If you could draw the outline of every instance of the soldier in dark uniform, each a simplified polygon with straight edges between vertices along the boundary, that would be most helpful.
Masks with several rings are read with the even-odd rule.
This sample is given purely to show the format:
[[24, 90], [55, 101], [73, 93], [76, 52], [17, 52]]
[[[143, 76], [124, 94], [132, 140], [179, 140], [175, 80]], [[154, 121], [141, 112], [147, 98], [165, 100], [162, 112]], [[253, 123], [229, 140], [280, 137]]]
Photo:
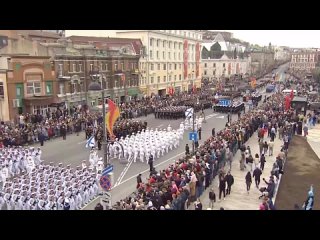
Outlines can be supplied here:
[[101, 127], [100, 126], [98, 130], [97, 130], [95, 138], [96, 138], [98, 145], [98, 150], [101, 150], [103, 137], [103, 131]]
[[66, 139], [67, 128], [65, 123], [63, 123], [60, 128], [60, 132], [62, 137], [63, 137], [63, 140], [67, 140]]

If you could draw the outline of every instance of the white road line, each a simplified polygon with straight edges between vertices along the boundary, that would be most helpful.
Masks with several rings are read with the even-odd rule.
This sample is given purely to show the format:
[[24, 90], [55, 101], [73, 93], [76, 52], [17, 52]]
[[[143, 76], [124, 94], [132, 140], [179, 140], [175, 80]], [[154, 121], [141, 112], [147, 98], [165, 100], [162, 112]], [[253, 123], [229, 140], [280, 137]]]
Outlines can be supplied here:
[[115, 188], [118, 184], [119, 186], [119, 184], [129, 169], [134, 159], [132, 156], [132, 159], [128, 162], [123, 170], [119, 176], [115, 184], [114, 185]]
[[[173, 159], [178, 157], [179, 156], [186, 153], [184, 152], [186, 151], [184, 151], [180, 153], [160, 163], [154, 166], [155, 167], [157, 167]], [[135, 175], [123, 181], [116, 186], [114, 188], [119, 186], [124, 183], [131, 180], [132, 179], [136, 177]], [[149, 169], [147, 169], [145, 170], [139, 173], [141, 174], [145, 173], [149, 171]]]
[[162, 125], [164, 124], [160, 124], [160, 125], [155, 128], [158, 128], [164, 126]]

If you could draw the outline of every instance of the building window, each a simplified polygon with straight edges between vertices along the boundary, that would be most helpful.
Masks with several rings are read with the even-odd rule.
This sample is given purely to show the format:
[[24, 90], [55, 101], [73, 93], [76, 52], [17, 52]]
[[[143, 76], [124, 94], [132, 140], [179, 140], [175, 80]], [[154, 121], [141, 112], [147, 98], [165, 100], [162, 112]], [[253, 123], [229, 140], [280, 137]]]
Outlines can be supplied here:
[[169, 83], [171, 80], [171, 76], [170, 74], [168, 80], [169, 78]]
[[160, 44], [160, 40], [158, 38], [157, 42], [157, 46], [158, 48]]
[[166, 76], [163, 77], [163, 82], [166, 82]]
[[176, 53], [174, 51], [174, 60], [176, 60]]
[[205, 69], [204, 74], [205, 75], [207, 75], [207, 71]]
[[216, 67], [216, 63], [213, 63], [213, 67], [215, 68]]
[[108, 64], [105, 64], [105, 70], [108, 71]]
[[165, 48], [166, 42], [167, 41], [163, 41], [163, 48]]
[[182, 75], [180, 73], [179, 75], [179, 80], [183, 79], [182, 78]]
[[163, 66], [163, 70], [166, 70], [166, 63], [164, 63]]
[[37, 94], [41, 94], [41, 82], [39, 81], [28, 81], [27, 84], [27, 94], [32, 95]]
[[76, 64], [72, 64], [72, 72], [76, 72]]
[[157, 82], [160, 83], [160, 76], [157, 77]]
[[100, 63], [100, 71], [103, 71], [103, 65], [104, 64]]
[[134, 63], [131, 63], [131, 70], [135, 70], [134, 67]]
[[165, 51], [163, 51], [163, 58], [164, 60], [166, 56], [165, 55]]
[[171, 64], [168, 64], [168, 70], [171, 70]]
[[114, 64], [115, 68], [114, 66], [116, 72], [118, 69], [118, 64], [116, 63]]
[[176, 75], [174, 75], [174, 81], [176, 81]]
[[154, 77], [151, 77], [151, 84], [155, 83], [154, 82]]
[[183, 69], [182, 68], [182, 64], [179, 64], [179, 70]]
[[151, 49], [150, 51], [150, 59], [152, 59], [153, 58], [152, 51]]
[[153, 39], [151, 37], [150, 41], [150, 45], [151, 47], [153, 43]]
[[77, 65], [79, 66], [79, 72], [82, 72], [82, 64]]
[[181, 55], [179, 51], [178, 55], [178, 59], [181, 60]]
[[150, 70], [153, 71], [154, 69], [154, 64], [150, 64]]
[[171, 59], [171, 54], [172, 53], [168, 52], [168, 59]]
[[[0, 82], [0, 97], [3, 98], [4, 98], [4, 87], [3, 82]], [[16, 88], [19, 89], [21, 88]], [[18, 97], [18, 94], [17, 95]]]
[[124, 63], [121, 63], [121, 70], [124, 71]]
[[161, 66], [160, 68], [160, 64], [157, 65], [157, 70], [160, 70]]
[[48, 95], [52, 95], [53, 91], [52, 86], [52, 82], [47, 82], [46, 85], [46, 94]]
[[63, 64], [59, 64], [58, 67], [59, 77], [62, 77], [63, 75]]
[[204, 67], [207, 68], [207, 63], [206, 64], [205, 62]]
[[159, 58], [159, 51], [156, 51], [156, 54], [158, 60]]
[[223, 63], [223, 67], [225, 68], [225, 63]]
[[174, 64], [174, 70], [177, 70], [177, 64]]
[[59, 86], [59, 94], [63, 95], [65, 93], [64, 88], [64, 83], [60, 83]]
[[[22, 91], [21, 87], [18, 87], [17, 85], [16, 90], [16, 95], [17, 97], [21, 97], [22, 93], [21, 89]], [[1, 92], [1, 84], [2, 84], [2, 90], [3, 88], [3, 83], [1, 83], [0, 84], [0, 90]], [[3, 94], [2, 96], [0, 92], [0, 97], [1, 95], [3, 98]]]

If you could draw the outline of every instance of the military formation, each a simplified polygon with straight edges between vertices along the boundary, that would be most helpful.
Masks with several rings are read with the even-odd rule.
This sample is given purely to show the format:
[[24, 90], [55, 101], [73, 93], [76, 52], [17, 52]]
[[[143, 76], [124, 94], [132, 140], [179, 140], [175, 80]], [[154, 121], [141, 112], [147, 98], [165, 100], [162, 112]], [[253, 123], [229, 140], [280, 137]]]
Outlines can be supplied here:
[[[183, 139], [184, 128], [183, 124], [178, 130], [173, 130], [169, 124], [167, 129], [155, 129], [155, 130], [147, 128], [147, 129], [127, 137], [126, 138], [116, 139], [116, 142], [120, 143], [123, 147], [124, 154], [124, 158], [129, 160], [133, 159], [133, 163], [139, 160], [143, 162], [147, 161], [151, 154], [154, 159], [159, 158], [167, 153], [171, 150], [179, 146], [179, 141]], [[121, 159], [122, 154], [121, 149], [119, 149], [119, 144], [114, 144], [110, 149], [110, 153], [112, 157]]]
[[186, 106], [168, 106], [170, 107], [165, 107], [157, 109], [155, 109], [155, 118], [166, 119], [175, 119], [184, 118], [185, 116], [185, 112], [187, 108]]
[[[52, 162], [48, 165], [35, 161], [32, 157], [32, 148], [27, 154], [26, 167], [21, 169], [21, 173], [17, 176], [8, 171], [3, 168], [1, 172], [2, 187], [0, 195], [0, 209], [13, 210], [76, 210], [80, 209], [86, 204], [97, 196], [101, 191], [99, 184], [99, 180], [101, 176], [101, 172], [103, 165], [102, 161], [92, 152], [92, 156], [90, 156], [90, 167], [87, 167], [86, 161], [82, 162], [82, 166], [78, 166], [75, 170], [69, 166], [63, 167], [61, 163], [55, 167]], [[5, 148], [4, 150], [9, 152], [14, 150]]]

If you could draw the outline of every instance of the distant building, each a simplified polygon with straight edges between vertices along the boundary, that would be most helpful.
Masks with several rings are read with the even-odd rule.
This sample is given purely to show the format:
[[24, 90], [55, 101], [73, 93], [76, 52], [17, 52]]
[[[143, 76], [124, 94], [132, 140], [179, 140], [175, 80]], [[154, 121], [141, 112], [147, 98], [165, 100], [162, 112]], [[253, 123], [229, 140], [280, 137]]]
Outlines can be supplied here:
[[290, 68], [290, 69], [295, 70], [302, 70], [309, 71], [316, 68], [319, 60], [319, 56], [318, 56], [317, 52], [301, 52], [292, 53], [291, 57]]
[[172, 88], [177, 92], [191, 91], [193, 86], [200, 88], [201, 86], [201, 54], [202, 32], [195, 30], [133, 30], [131, 31], [120, 31], [116, 33], [117, 37], [130, 38], [136, 38], [141, 39], [144, 47], [142, 56], [139, 61], [140, 81], [140, 88], [146, 96], [147, 95], [155, 94], [162, 95], [168, 94]]
[[274, 55], [274, 59], [277, 61], [289, 61], [291, 58], [291, 52], [289, 48], [288, 47], [284, 47], [280, 46], [281, 47], [275, 47], [274, 50], [275, 54]]

